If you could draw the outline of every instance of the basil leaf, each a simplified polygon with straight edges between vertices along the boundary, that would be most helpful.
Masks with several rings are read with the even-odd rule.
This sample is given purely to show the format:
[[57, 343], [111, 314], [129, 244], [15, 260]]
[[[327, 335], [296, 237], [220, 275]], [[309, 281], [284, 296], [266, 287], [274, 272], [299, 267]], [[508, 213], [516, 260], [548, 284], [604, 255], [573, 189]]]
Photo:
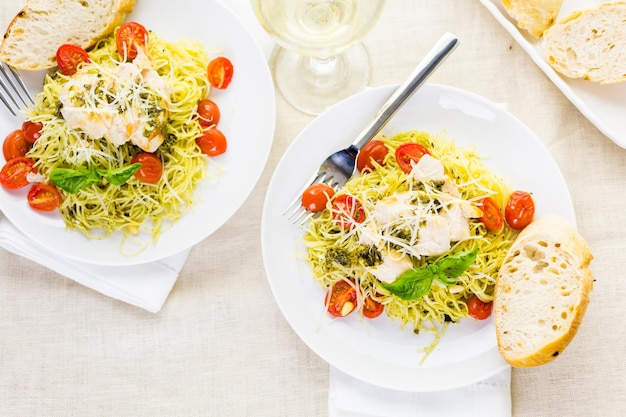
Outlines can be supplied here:
[[98, 170], [98, 173], [103, 177], [107, 179], [111, 184], [115, 185], [120, 186], [124, 184], [142, 167], [142, 163], [134, 163], [134, 164], [126, 166], [111, 170]]
[[391, 283], [381, 282], [381, 285], [391, 293], [399, 298], [403, 300], [414, 300], [422, 297], [427, 294], [430, 289], [434, 276], [433, 272], [428, 268], [416, 269], [412, 269], [407, 271], [402, 274]]
[[438, 268], [438, 272], [446, 277], [457, 278], [461, 276], [469, 266], [474, 263], [479, 249], [475, 248], [473, 250], [461, 252], [444, 258], [436, 262], [435, 264]]
[[81, 190], [86, 188], [101, 181], [101, 178], [106, 178], [109, 183], [118, 186], [125, 184], [141, 167], [141, 163], [134, 164], [110, 170], [93, 168], [89, 169], [80, 168], [76, 169], [62, 168], [56, 168], [51, 171], [50, 175], [50, 179], [53, 184], [69, 193], [74, 194]]
[[71, 194], [74, 194], [83, 189], [100, 181], [100, 178], [95, 170], [79, 169], [55, 168], [50, 173], [50, 181], [56, 186]]
[[420, 269], [412, 269], [403, 273], [391, 283], [381, 282], [381, 285], [391, 293], [401, 299], [408, 301], [417, 299], [422, 297], [428, 293], [434, 279], [436, 279], [446, 285], [453, 285], [457, 283], [455, 279], [463, 274], [468, 267], [474, 263], [477, 255], [477, 247], [475, 249], [458, 253], [441, 259], [434, 263]]

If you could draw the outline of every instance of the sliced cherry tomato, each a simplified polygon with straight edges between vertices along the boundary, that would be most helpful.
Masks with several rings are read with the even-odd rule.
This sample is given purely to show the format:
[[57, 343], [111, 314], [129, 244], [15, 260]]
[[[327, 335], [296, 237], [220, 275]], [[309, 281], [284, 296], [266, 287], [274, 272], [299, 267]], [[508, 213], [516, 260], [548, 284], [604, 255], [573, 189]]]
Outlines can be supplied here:
[[355, 197], [345, 194], [343, 194], [336, 197], [333, 203], [332, 214], [334, 219], [337, 224], [344, 228], [351, 228], [356, 223], [362, 223], [365, 219], [365, 211], [360, 201]]
[[327, 293], [325, 297], [325, 304], [328, 312], [335, 317], [344, 317], [351, 313], [355, 308], [357, 304], [357, 294], [354, 285], [344, 280], [337, 281]]
[[136, 22], [128, 22], [119, 27], [116, 35], [116, 45], [118, 53], [124, 57], [131, 60], [135, 58], [138, 53], [138, 49], [144, 49], [148, 44], [148, 31], [144, 26]]
[[405, 173], [409, 173], [412, 171], [413, 165], [419, 161], [423, 155], [428, 154], [430, 155], [430, 151], [424, 146], [420, 144], [414, 143], [404, 143], [397, 148], [395, 154], [396, 160], [399, 166]]
[[491, 315], [493, 303], [491, 302], [483, 302], [480, 298], [473, 294], [467, 301], [468, 315], [478, 320], [482, 320], [487, 319]]
[[41, 135], [41, 131], [44, 125], [40, 122], [34, 122], [27, 120], [22, 123], [22, 131], [26, 140], [32, 144], [36, 142]]
[[217, 57], [208, 64], [207, 72], [209, 81], [212, 86], [219, 89], [226, 89], [232, 80], [234, 72], [233, 66], [230, 60], [225, 57]]
[[384, 305], [381, 303], [373, 299], [369, 296], [365, 297], [362, 312], [364, 316], [371, 319], [380, 316], [384, 310]]
[[302, 202], [302, 206], [307, 210], [311, 212], [318, 212], [324, 210], [328, 201], [334, 196], [335, 190], [329, 185], [322, 183], [317, 183], [310, 186], [303, 192], [301, 200]]
[[210, 99], [205, 99], [200, 101], [197, 107], [197, 112], [199, 116], [199, 123], [204, 127], [210, 127], [215, 125], [219, 122], [221, 114], [218, 105]]
[[357, 158], [357, 169], [361, 172], [366, 172], [374, 169], [373, 161], [379, 165], [383, 165], [384, 159], [388, 153], [388, 149], [382, 141], [374, 139], [365, 145], [359, 152]]
[[163, 168], [160, 159], [154, 154], [146, 152], [139, 153], [132, 158], [131, 163], [141, 163], [142, 167], [134, 174], [139, 180], [145, 183], [154, 184], [158, 182], [162, 175]]
[[29, 191], [27, 197], [28, 204], [34, 209], [40, 211], [52, 211], [59, 207], [61, 200], [60, 193], [55, 186], [44, 184], [34, 184]]
[[210, 127], [212, 128], [205, 129], [201, 137], [196, 138], [196, 142], [200, 148], [203, 153], [209, 156], [216, 156], [225, 153], [227, 149], [227, 140], [225, 136], [221, 131], [214, 127]]
[[25, 157], [17, 157], [10, 160], [5, 164], [0, 172], [0, 184], [9, 189], [17, 189], [25, 186], [29, 184], [27, 177], [28, 174], [33, 171], [34, 162], [30, 159]]
[[10, 133], [5, 139], [3, 143], [3, 155], [6, 161], [10, 160], [17, 157], [24, 157], [32, 145], [26, 138], [22, 130], [18, 129]]
[[479, 208], [482, 210], [483, 214], [479, 219], [485, 226], [488, 230], [493, 231], [499, 230], [503, 226], [504, 222], [503, 216], [501, 210], [494, 201], [494, 200], [489, 197], [484, 197], [479, 204]]
[[87, 52], [79, 46], [71, 44], [62, 44], [57, 50], [56, 54], [57, 64], [61, 72], [66, 75], [74, 75], [81, 63], [87, 63], [91, 61]]
[[523, 191], [516, 191], [510, 196], [505, 209], [505, 218], [508, 225], [515, 230], [520, 230], [526, 227], [533, 219], [535, 211], [535, 205], [531, 195], [527, 192]]

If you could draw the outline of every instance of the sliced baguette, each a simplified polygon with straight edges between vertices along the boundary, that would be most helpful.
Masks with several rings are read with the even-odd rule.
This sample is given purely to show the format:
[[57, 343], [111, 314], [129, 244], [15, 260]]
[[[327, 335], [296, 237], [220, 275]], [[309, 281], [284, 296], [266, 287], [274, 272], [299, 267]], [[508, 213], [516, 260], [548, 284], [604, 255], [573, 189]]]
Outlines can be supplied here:
[[516, 20], [519, 28], [527, 30], [532, 35], [538, 38], [542, 37], [544, 31], [553, 24], [562, 6], [563, 0], [502, 0], [502, 4], [509, 15]]
[[9, 25], [0, 46], [0, 60], [16, 68], [27, 70], [43, 70], [56, 66], [56, 52], [59, 46], [65, 43], [72, 43], [87, 49], [116, 28], [134, 8], [135, 0], [27, 0], [26, 6], [18, 13]]
[[589, 301], [589, 294], [593, 286], [593, 277], [589, 266], [593, 256], [586, 242], [568, 222], [559, 216], [547, 215], [535, 220], [522, 231], [508, 252], [499, 273], [495, 288], [494, 307], [494, 318], [499, 352], [511, 366], [524, 368], [537, 366], [550, 362], [560, 355], [574, 337], [581, 323]]
[[544, 49], [547, 60], [552, 67], [564, 76], [576, 79], [580, 78], [602, 84], [610, 84], [626, 81], [626, 1], [620, 1], [601, 4], [574, 12], [547, 30], [544, 35]]

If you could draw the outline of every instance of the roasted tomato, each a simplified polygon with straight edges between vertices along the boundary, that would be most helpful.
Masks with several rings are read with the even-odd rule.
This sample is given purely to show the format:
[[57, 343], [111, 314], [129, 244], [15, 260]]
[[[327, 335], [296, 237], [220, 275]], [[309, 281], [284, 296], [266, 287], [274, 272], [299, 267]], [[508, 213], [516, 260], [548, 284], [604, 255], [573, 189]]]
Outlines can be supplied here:
[[218, 57], [209, 62], [207, 69], [208, 79], [213, 87], [220, 89], [226, 89], [232, 80], [234, 73], [234, 69], [230, 60], [225, 57]]
[[345, 194], [337, 196], [333, 202], [332, 213], [335, 222], [343, 228], [349, 228], [353, 227], [355, 223], [362, 223], [365, 219], [365, 211], [361, 202], [355, 197]]
[[71, 44], [62, 44], [57, 50], [56, 54], [57, 64], [61, 72], [65, 75], [74, 75], [81, 63], [87, 63], [91, 61], [88, 54], [84, 49], [79, 46]]
[[45, 184], [34, 184], [29, 191], [27, 197], [28, 204], [34, 209], [40, 211], [52, 211], [59, 207], [61, 200], [60, 192], [54, 186]]
[[32, 144], [38, 140], [41, 135], [41, 131], [43, 127], [43, 124], [39, 122], [34, 122], [26, 120], [22, 124], [22, 131], [26, 140]]
[[144, 26], [136, 22], [128, 22], [119, 27], [116, 36], [116, 46], [119, 54], [128, 59], [134, 59], [138, 53], [138, 49], [144, 49], [148, 44], [148, 31]]
[[383, 165], [386, 156], [388, 152], [388, 149], [382, 141], [374, 139], [365, 145], [359, 152], [357, 158], [357, 168], [359, 172], [366, 172], [374, 169], [373, 161], [379, 165]]
[[373, 299], [369, 296], [364, 298], [362, 313], [365, 317], [372, 319], [380, 316], [384, 310], [384, 305], [381, 303]]
[[227, 140], [224, 134], [218, 129], [214, 127], [210, 127], [212, 128], [205, 129], [203, 133], [200, 137], [196, 138], [196, 143], [201, 148], [201, 152], [209, 156], [216, 156], [225, 153], [227, 149]]
[[485, 226], [488, 230], [492, 231], [496, 231], [503, 227], [504, 221], [502, 213], [500, 209], [494, 201], [494, 200], [489, 197], [484, 197], [481, 201], [478, 206], [482, 210], [483, 214], [479, 219]]
[[480, 298], [473, 294], [467, 301], [468, 315], [478, 320], [482, 320], [487, 319], [491, 315], [493, 302], [483, 302]]
[[29, 184], [27, 177], [28, 174], [33, 171], [34, 162], [30, 159], [25, 157], [17, 157], [10, 160], [5, 164], [0, 172], [0, 184], [9, 189], [17, 189], [25, 186]]
[[302, 206], [307, 210], [311, 212], [318, 212], [324, 210], [328, 201], [334, 196], [335, 190], [329, 185], [322, 183], [311, 184], [303, 193], [301, 201], [302, 201]]
[[10, 133], [5, 139], [3, 143], [3, 155], [6, 161], [10, 160], [17, 157], [22, 157], [26, 155], [31, 146], [31, 144], [26, 138], [22, 130], [18, 129]]
[[405, 173], [409, 173], [412, 171], [413, 165], [419, 161], [423, 155], [428, 154], [430, 155], [430, 151], [424, 146], [420, 144], [414, 143], [404, 143], [397, 148], [395, 154], [396, 160], [399, 166]]
[[344, 280], [337, 281], [327, 293], [325, 299], [325, 306], [330, 314], [336, 317], [344, 317], [351, 313], [355, 309], [357, 302], [357, 296], [356, 289], [353, 283], [350, 283]]
[[200, 101], [197, 107], [197, 111], [199, 118], [199, 123], [204, 127], [211, 127], [215, 125], [219, 122], [221, 115], [219, 107], [216, 103], [209, 99], [205, 99]]
[[505, 209], [505, 218], [508, 225], [515, 230], [521, 230], [531, 223], [533, 219], [535, 211], [535, 205], [531, 195], [527, 192], [523, 191], [516, 191], [510, 196]]
[[131, 163], [141, 163], [142, 167], [134, 174], [140, 181], [151, 184], [155, 184], [161, 179], [163, 168], [160, 159], [154, 154], [146, 152], [142, 152], [132, 158]]

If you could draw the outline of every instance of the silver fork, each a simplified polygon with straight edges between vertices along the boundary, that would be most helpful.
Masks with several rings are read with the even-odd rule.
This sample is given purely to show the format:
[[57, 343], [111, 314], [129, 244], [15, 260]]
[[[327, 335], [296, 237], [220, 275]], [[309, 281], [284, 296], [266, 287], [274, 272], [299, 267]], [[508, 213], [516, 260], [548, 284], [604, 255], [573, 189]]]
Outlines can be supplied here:
[[34, 102], [24, 82], [16, 70], [3, 62], [0, 65], [0, 99], [10, 112], [16, 117], [21, 109], [35, 103]]
[[458, 39], [450, 33], [445, 33], [440, 39], [420, 62], [405, 82], [399, 86], [383, 105], [374, 118], [361, 132], [350, 146], [331, 154], [326, 160], [322, 162], [317, 172], [313, 174], [299, 193], [282, 214], [288, 218], [292, 223], [302, 225], [314, 214], [304, 209], [301, 204], [301, 195], [309, 186], [315, 183], [326, 183], [336, 190], [344, 185], [352, 176], [355, 172], [355, 163], [359, 150], [380, 132], [398, 110], [429, 77], [458, 45]]

